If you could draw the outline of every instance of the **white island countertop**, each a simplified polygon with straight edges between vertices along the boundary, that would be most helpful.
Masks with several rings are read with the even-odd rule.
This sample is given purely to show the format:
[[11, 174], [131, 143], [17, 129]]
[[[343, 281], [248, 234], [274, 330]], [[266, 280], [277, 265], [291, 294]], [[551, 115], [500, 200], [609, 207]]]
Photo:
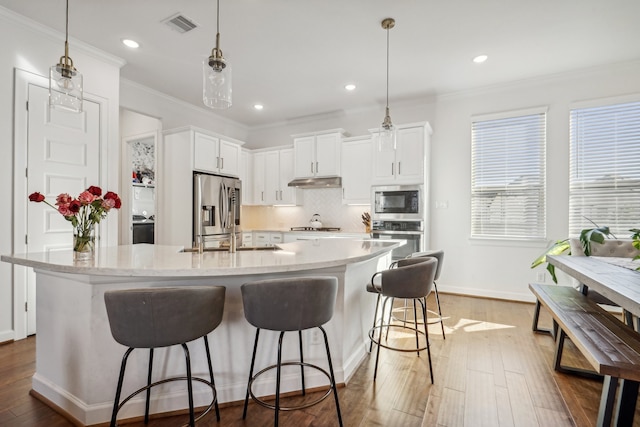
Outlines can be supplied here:
[[143, 244], [108, 247], [101, 247], [96, 250], [96, 257], [94, 261], [74, 262], [71, 251], [55, 251], [47, 253], [35, 253], [2, 255], [1, 261], [49, 271], [63, 273], [116, 276], [173, 277], [235, 275], [302, 271], [312, 269], [335, 267], [360, 262], [377, 255], [385, 253], [402, 244], [402, 241], [359, 239], [318, 239], [311, 241], [303, 241], [280, 244], [275, 248], [252, 250], [238, 250], [234, 254], [227, 251], [183, 252], [183, 247]]
[[[71, 250], [23, 254], [2, 255], [2, 261], [33, 268], [35, 272], [37, 337], [36, 372], [32, 379], [32, 394], [60, 411], [76, 425], [91, 425], [109, 422], [121, 358], [126, 348], [115, 341], [111, 334], [104, 302], [104, 293], [110, 290], [175, 286], [224, 286], [226, 290], [223, 321], [210, 335], [212, 357], [219, 403], [242, 402], [246, 393], [246, 380], [251, 359], [255, 328], [245, 320], [241, 290], [242, 284], [258, 280], [293, 277], [332, 276], [338, 278], [338, 291], [332, 319], [324, 327], [329, 338], [336, 382], [345, 385], [366, 356], [369, 343], [368, 332], [374, 318], [375, 296], [366, 291], [366, 284], [374, 273], [389, 266], [392, 250], [405, 241], [354, 239], [314, 239], [281, 244], [274, 250], [239, 250], [233, 253], [219, 251], [183, 252], [183, 247], [142, 244], [97, 248], [95, 261], [74, 263]], [[187, 406], [187, 398], [183, 383], [168, 384], [151, 394], [151, 413], [161, 414], [184, 410]], [[314, 343], [312, 332], [303, 331], [304, 341], [298, 345], [288, 345], [283, 351], [283, 360], [296, 360], [303, 346], [305, 362], [326, 366], [325, 348]], [[184, 376], [184, 360], [179, 346], [155, 350], [153, 363], [161, 365], [163, 377]], [[128, 364], [137, 367], [126, 374], [124, 396], [146, 383], [148, 353], [134, 351]], [[190, 355], [194, 376], [208, 378], [206, 358], [197, 344], [191, 344], [193, 350]], [[133, 399], [118, 413], [123, 419], [140, 417], [145, 411], [144, 399]], [[260, 396], [274, 395], [275, 381], [272, 375], [256, 385], [254, 391]], [[320, 373], [305, 373], [305, 384], [309, 389], [326, 385], [326, 378]], [[283, 379], [281, 390], [285, 393], [300, 389], [300, 377], [288, 374]], [[259, 351], [255, 364], [261, 368], [271, 365], [277, 355], [272, 351]], [[204, 387], [194, 392], [194, 406], [207, 406], [211, 396]], [[270, 342], [277, 342], [277, 332], [266, 331], [264, 336], [275, 338]]]

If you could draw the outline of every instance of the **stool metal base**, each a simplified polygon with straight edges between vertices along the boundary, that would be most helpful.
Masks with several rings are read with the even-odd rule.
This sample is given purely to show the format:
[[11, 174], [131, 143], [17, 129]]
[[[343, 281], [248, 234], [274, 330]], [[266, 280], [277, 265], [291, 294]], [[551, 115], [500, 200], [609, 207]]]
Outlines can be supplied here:
[[[188, 381], [188, 377], [172, 377], [157, 381], [149, 385], [140, 388], [123, 399], [118, 406], [116, 413], [131, 399], [144, 391], [150, 390], [152, 387], [170, 382], [179, 381]], [[208, 414], [214, 406], [217, 401], [217, 392], [214, 385], [211, 382], [199, 377], [192, 377], [191, 380], [203, 383], [212, 389], [213, 397], [211, 403], [193, 420], [196, 422]], [[182, 425], [184, 426], [189, 426], [189, 423]]]
[[[278, 408], [282, 411], [289, 411], [307, 408], [319, 403], [329, 396], [333, 390], [331, 386], [332, 380], [330, 374], [325, 370], [315, 365], [302, 362], [286, 362], [281, 364], [281, 366], [298, 366], [312, 368], [321, 372], [326, 376], [330, 383], [329, 387], [323, 396], [313, 401], [297, 406], [281, 406]], [[263, 369], [254, 375], [249, 381], [248, 387], [251, 398], [263, 407], [275, 410], [276, 406], [268, 403], [258, 397], [253, 393], [252, 386], [253, 382], [261, 375], [273, 369], [277, 369], [277, 365], [274, 364]], [[301, 395], [305, 395], [305, 390], [303, 390]]]
[[[380, 329], [385, 328], [389, 329], [390, 328], [400, 328], [412, 331], [415, 334], [421, 335], [427, 339], [424, 332], [416, 328], [405, 325], [387, 324], [380, 324], [382, 325], [377, 325], [370, 329], [368, 335], [371, 341], [372, 342], [384, 348], [396, 351], [407, 352], [418, 352], [423, 351], [427, 349], [427, 344], [421, 347], [418, 346], [414, 348], [407, 349], [395, 347], [382, 343], [382, 339], [378, 340], [375, 336], [375, 332]], [[385, 341], [387, 340], [385, 336]]]

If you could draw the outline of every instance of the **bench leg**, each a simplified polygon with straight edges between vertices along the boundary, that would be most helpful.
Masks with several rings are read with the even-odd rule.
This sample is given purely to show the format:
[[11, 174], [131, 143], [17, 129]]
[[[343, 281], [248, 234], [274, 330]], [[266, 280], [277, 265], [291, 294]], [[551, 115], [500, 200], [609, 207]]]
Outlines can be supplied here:
[[566, 338], [566, 334], [554, 321], [554, 329], [556, 329], [556, 346], [554, 358], [554, 369], [559, 372], [577, 375], [587, 378], [599, 380], [602, 380], [602, 376], [593, 371], [575, 367], [563, 366], [561, 362], [564, 346], [564, 342]]
[[604, 379], [598, 415], [596, 426], [601, 427], [610, 427], [613, 416], [613, 410], [617, 385], [618, 385], [618, 378], [613, 377], [606, 375]]
[[552, 329], [540, 328], [538, 327], [541, 304], [539, 300], [536, 300], [532, 328], [533, 331], [539, 333], [547, 333], [551, 335], [555, 339], [557, 329], [557, 325], [554, 320], [554, 328]]
[[632, 426], [635, 413], [636, 404], [638, 396], [639, 382], [623, 379], [619, 381], [621, 390], [618, 399], [616, 410], [616, 414], [615, 425], [620, 427], [623, 426]]

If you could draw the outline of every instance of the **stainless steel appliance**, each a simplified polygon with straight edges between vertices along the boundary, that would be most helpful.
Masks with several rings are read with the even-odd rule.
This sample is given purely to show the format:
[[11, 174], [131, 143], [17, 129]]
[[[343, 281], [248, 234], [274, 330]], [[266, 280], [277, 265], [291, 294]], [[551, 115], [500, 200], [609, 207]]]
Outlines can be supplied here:
[[231, 244], [231, 232], [235, 231], [236, 241], [241, 242], [240, 222], [241, 180], [234, 178], [201, 173], [194, 173], [193, 178], [193, 243], [194, 247], [210, 248], [223, 246]]
[[414, 220], [423, 221], [425, 216], [425, 206], [423, 185], [397, 185], [395, 186], [372, 186], [371, 201], [372, 199], [372, 220]]
[[148, 218], [142, 215], [138, 215], [134, 214], [132, 217], [132, 230], [133, 244], [144, 243], [154, 244], [154, 217], [153, 215]]
[[420, 220], [405, 221], [395, 220], [372, 220], [372, 230], [371, 234], [373, 239], [401, 239], [406, 240], [406, 244], [397, 248], [392, 251], [392, 260], [404, 258], [413, 253], [424, 251], [424, 221]]

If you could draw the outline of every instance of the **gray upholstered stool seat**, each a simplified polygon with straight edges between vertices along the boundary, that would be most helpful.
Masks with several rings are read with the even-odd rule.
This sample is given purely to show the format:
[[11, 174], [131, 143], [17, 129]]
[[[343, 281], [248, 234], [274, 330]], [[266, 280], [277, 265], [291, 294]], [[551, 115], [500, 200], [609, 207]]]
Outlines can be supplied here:
[[[220, 419], [207, 334], [214, 330], [221, 322], [223, 313], [225, 297], [225, 288], [220, 286], [212, 287], [185, 287], [178, 288], [151, 288], [109, 291], [105, 292], [104, 298], [112, 336], [119, 343], [128, 347], [122, 360], [112, 416], [111, 427], [116, 425], [117, 414], [121, 407], [133, 397], [146, 390], [145, 424], [148, 422], [150, 392], [152, 387], [171, 381], [186, 380], [188, 387], [189, 411], [189, 425], [192, 426], [214, 406], [218, 420]], [[169, 378], [151, 383], [154, 348], [181, 345], [185, 354], [186, 368], [186, 376]], [[147, 385], [139, 389], [120, 402], [120, 398], [127, 360], [132, 351], [137, 348], [150, 349]], [[203, 337], [209, 369], [209, 381], [201, 378], [192, 377], [189, 351], [186, 343]], [[211, 404], [196, 419], [194, 415], [192, 380], [207, 384], [212, 389], [213, 397]]]
[[[246, 419], [249, 397], [262, 406], [275, 410], [275, 426], [278, 425], [280, 411], [306, 408], [322, 401], [333, 391], [339, 423], [342, 427], [342, 420], [327, 335], [322, 325], [332, 319], [337, 295], [338, 282], [335, 277], [297, 277], [259, 281], [245, 284], [241, 286], [245, 319], [256, 328], [256, 333], [243, 414]], [[281, 367], [288, 365], [299, 365], [301, 370], [301, 382], [302, 394], [305, 395], [304, 371], [305, 367], [317, 370], [324, 374], [329, 379], [329, 388], [323, 396], [313, 401], [294, 407], [285, 407], [280, 405], [280, 391]], [[302, 330], [317, 328], [322, 332], [328, 362], [329, 372], [318, 366], [304, 362], [303, 353]], [[260, 329], [280, 332], [276, 364], [266, 367], [254, 375], [254, 368]], [[255, 396], [252, 390], [252, 384], [257, 377], [272, 369], [276, 369], [275, 405], [272, 405]], [[290, 331], [298, 331], [300, 362], [282, 362], [282, 346], [284, 334]]]
[[[423, 322], [424, 332], [418, 329], [416, 303], [420, 303], [422, 318], [427, 319], [427, 298], [433, 287], [433, 283], [437, 266], [437, 259], [429, 257], [400, 259], [393, 268], [376, 273], [372, 279], [371, 283], [376, 283], [377, 277], [381, 278], [379, 287], [374, 285], [374, 289], [379, 289], [379, 298], [383, 298], [382, 315], [379, 320], [375, 317], [373, 325], [369, 332], [371, 343], [377, 345], [376, 359], [374, 371], [374, 380], [376, 379], [380, 347], [398, 351], [416, 351], [419, 356], [420, 351], [426, 349], [428, 354], [429, 366], [431, 382], [433, 383], [433, 373], [427, 324]], [[384, 329], [388, 330], [399, 325], [391, 323], [390, 319], [385, 322], [384, 317], [387, 303], [395, 298], [405, 299], [413, 301], [415, 327], [410, 327], [405, 323], [399, 327], [415, 331], [416, 349], [408, 349], [390, 346], [383, 343], [382, 333]], [[424, 335], [425, 346], [419, 346], [419, 335]], [[376, 304], [376, 313], [379, 308]]]

